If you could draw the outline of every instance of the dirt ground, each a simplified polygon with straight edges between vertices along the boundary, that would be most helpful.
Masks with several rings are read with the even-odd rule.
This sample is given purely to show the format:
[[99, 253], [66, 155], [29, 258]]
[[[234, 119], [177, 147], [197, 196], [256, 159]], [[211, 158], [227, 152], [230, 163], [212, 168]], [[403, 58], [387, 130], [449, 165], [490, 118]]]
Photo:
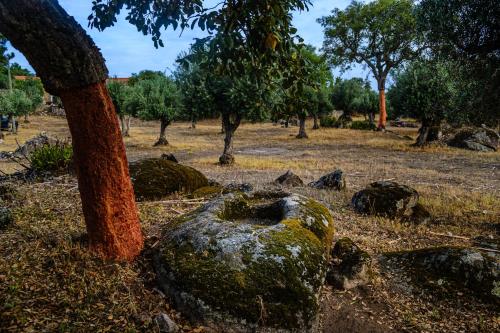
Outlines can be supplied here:
[[[298, 127], [284, 128], [270, 124], [244, 124], [237, 130], [234, 144], [236, 165], [231, 167], [220, 167], [216, 163], [222, 150], [223, 140], [218, 121], [200, 122], [195, 130], [186, 123], [175, 123], [166, 131], [171, 146], [153, 147], [159, 131], [159, 123], [133, 120], [130, 138], [125, 139], [129, 161], [172, 152], [181, 163], [195, 167], [220, 183], [249, 182], [257, 188], [265, 188], [278, 176], [291, 169], [307, 183], [340, 167], [347, 175], [347, 191], [333, 192], [304, 187], [292, 190], [315, 198], [331, 208], [335, 221], [336, 238], [349, 237], [375, 258], [374, 269], [377, 273], [368, 286], [348, 291], [339, 291], [326, 287], [322, 295], [323, 332], [500, 332], [500, 311], [490, 304], [486, 304], [466, 293], [439, 297], [430, 290], [406, 290], [399, 287], [403, 278], [379, 266], [376, 259], [381, 253], [445, 245], [475, 246], [473, 239], [477, 237], [498, 241], [500, 237], [500, 153], [480, 153], [444, 147], [414, 148], [405, 136], [417, 137], [416, 129], [391, 129], [394, 133], [332, 129], [308, 130], [309, 140], [295, 139]], [[15, 209], [17, 228], [0, 233], [0, 293], [0, 299], [10, 304], [0, 316], [0, 331], [71, 331], [84, 331], [89, 320], [97, 327], [91, 331], [155, 331], [150, 318], [160, 311], [170, 313], [182, 323], [182, 316], [177, 314], [154, 286], [147, 260], [143, 259], [133, 265], [108, 265], [90, 257], [77, 241], [84, 231], [75, 178], [65, 176], [39, 184], [18, 184], [23, 200]], [[387, 219], [358, 216], [349, 205], [353, 194], [371, 182], [379, 180], [393, 180], [413, 187], [420, 193], [420, 201], [433, 215], [432, 221], [425, 225], [410, 225]], [[195, 207], [175, 197], [158, 203], [143, 203], [139, 205], [143, 226], [149, 242], [154, 241], [158, 226]], [[29, 124], [22, 123], [18, 136], [6, 135], [0, 150], [13, 151], [17, 145], [43, 131], [60, 138], [67, 138], [69, 134], [64, 117], [32, 116]], [[88, 289], [87, 293], [94, 295], [90, 300], [77, 291], [57, 286], [60, 275]], [[11, 172], [21, 168], [14, 163], [0, 160], [0, 171]], [[55, 303], [46, 295], [52, 293], [65, 301]], [[183, 331], [204, 331], [184, 323]], [[39, 280], [52, 281], [55, 285], [50, 289]], [[31, 266], [43, 270], [34, 275], [29, 273]], [[112, 273], [116, 278], [104, 283]], [[33, 255], [33, 248], [44, 254]], [[71, 304], [82, 299], [81, 306]], [[109, 288], [117, 288], [109, 296]], [[96, 308], [103, 314], [95, 315]]]

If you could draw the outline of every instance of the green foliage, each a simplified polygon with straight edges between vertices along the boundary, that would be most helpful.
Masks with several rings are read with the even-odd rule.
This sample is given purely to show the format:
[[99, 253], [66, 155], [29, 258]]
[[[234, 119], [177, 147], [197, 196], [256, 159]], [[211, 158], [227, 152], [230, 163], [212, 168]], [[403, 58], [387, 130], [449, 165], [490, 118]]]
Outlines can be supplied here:
[[377, 128], [375, 124], [369, 121], [352, 121], [350, 128], [356, 130], [376, 130]]
[[32, 102], [24, 91], [17, 89], [13, 89], [12, 91], [8, 91], [8, 90], [0, 92], [0, 114], [16, 117], [27, 114], [31, 111], [33, 105]]
[[398, 67], [402, 62], [412, 59], [419, 55], [419, 38], [416, 21], [414, 14], [414, 5], [412, 0], [378, 0], [368, 3], [354, 1], [344, 10], [335, 9], [332, 15], [323, 17], [319, 21], [325, 29], [324, 49], [332, 64], [341, 66], [346, 70], [354, 63], [364, 63], [369, 67], [379, 84], [379, 90], [384, 89], [386, 78], [392, 68]]
[[458, 107], [457, 103], [459, 94], [458, 85], [452, 74], [454, 70], [450, 63], [434, 61], [418, 61], [411, 64], [401, 72], [394, 76], [394, 84], [387, 94], [396, 115], [403, 116], [414, 117], [426, 123], [433, 124], [439, 124], [443, 119], [453, 117], [458, 111]]
[[107, 87], [118, 115], [122, 116], [125, 115], [130, 115], [129, 111], [133, 109], [126, 109], [126, 102], [127, 98], [130, 94], [131, 90], [128, 85], [122, 82], [111, 80], [107, 85]]
[[55, 144], [49, 144], [38, 147], [31, 153], [29, 158], [31, 163], [31, 168], [38, 172], [55, 172], [63, 170], [67, 170], [70, 165], [72, 161], [73, 155], [73, 150], [71, 145], [59, 142]]
[[338, 119], [332, 116], [325, 115], [320, 118], [320, 125], [321, 127], [330, 128], [334, 128], [338, 127]]
[[180, 93], [174, 81], [168, 77], [159, 72], [152, 75], [148, 75], [153, 72], [140, 72], [143, 73], [149, 73], [145, 76], [138, 75], [139, 79], [134, 83], [133, 88], [127, 91], [127, 97], [125, 100], [125, 108], [130, 112], [136, 112], [141, 119], [148, 120], [161, 120], [169, 123], [173, 121], [181, 107]]
[[468, 112], [461, 112], [461, 120], [479, 125], [484, 123], [493, 126], [498, 126], [498, 119], [500, 119], [500, 26], [498, 20], [500, 16], [500, 7], [497, 0], [451, 0], [447, 1], [433, 0], [424, 0], [419, 4], [418, 17], [419, 29], [425, 34], [433, 54], [443, 59], [453, 60], [456, 64], [455, 73], [462, 92], [460, 97], [461, 109]]
[[239, 1], [229, 0], [220, 2], [217, 6], [200, 0], [185, 0], [159, 4], [153, 0], [118, 0], [114, 1], [96, 0], [93, 4], [93, 12], [89, 17], [90, 25], [101, 30], [113, 25], [116, 21], [116, 17], [124, 6], [129, 14], [125, 18], [143, 33], [151, 35], [155, 46], [163, 46], [161, 31], [168, 28], [192, 29], [196, 27], [214, 34], [210, 35], [208, 44], [210, 56], [225, 72], [240, 73], [244, 71], [245, 64], [251, 63], [254, 69], [251, 74], [257, 77], [266, 71], [270, 65], [276, 64], [278, 60], [283, 60], [280, 64], [285, 65], [287, 57], [294, 48], [292, 41], [296, 30], [292, 25], [292, 11], [304, 11], [311, 2], [308, 0], [291, 0]]
[[29, 113], [33, 112], [43, 104], [44, 90], [42, 83], [40, 80], [33, 78], [29, 78], [25, 80], [18, 80], [14, 81], [14, 88], [23, 91], [31, 102], [31, 106], [28, 112]]
[[336, 109], [343, 111], [346, 116], [351, 116], [355, 113], [358, 113], [367, 115], [376, 113], [378, 110], [378, 96], [371, 88], [368, 82], [358, 78], [351, 78], [353, 79], [343, 80], [339, 79], [333, 88], [331, 98]]

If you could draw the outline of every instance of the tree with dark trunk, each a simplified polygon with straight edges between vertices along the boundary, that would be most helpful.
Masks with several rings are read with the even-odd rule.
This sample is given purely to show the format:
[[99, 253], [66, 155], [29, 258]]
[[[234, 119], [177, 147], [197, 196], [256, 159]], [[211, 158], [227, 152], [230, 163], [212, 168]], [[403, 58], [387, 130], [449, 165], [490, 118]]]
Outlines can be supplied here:
[[298, 117], [299, 121], [299, 132], [296, 138], [301, 139], [307, 139], [308, 137], [307, 133], [306, 132], [306, 114], [304, 113], [301, 114], [300, 113]]
[[368, 3], [354, 1], [344, 10], [334, 9], [332, 15], [323, 17], [319, 21], [325, 29], [324, 50], [333, 65], [339, 65], [346, 69], [353, 63], [366, 64], [370, 69], [377, 82], [379, 94], [379, 118], [378, 129], [385, 129], [387, 116], [386, 107], [385, 91], [387, 78], [392, 69], [396, 68], [404, 62], [415, 58], [421, 53], [422, 49], [419, 44], [419, 35], [417, 29], [416, 19], [414, 15], [414, 2], [410, 0], [378, 0]]
[[313, 128], [311, 129], [316, 130], [320, 128], [318, 117], [317, 113], [313, 114]]
[[182, 108], [181, 96], [178, 88], [174, 80], [160, 72], [144, 71], [132, 79], [132, 88], [125, 101], [125, 108], [132, 110], [143, 120], [160, 120], [160, 133], [158, 141], [153, 146], [169, 145], [169, 143], [166, 137], [166, 129], [172, 122], [179, 113]]
[[235, 114], [224, 113], [222, 117], [222, 121], [225, 135], [224, 142], [224, 147], [223, 154], [220, 156], [219, 161], [221, 165], [230, 165], [234, 163], [233, 146], [233, 139], [234, 133], [239, 126], [241, 121], [241, 115]]
[[461, 93], [458, 84], [453, 76], [456, 70], [453, 66], [453, 63], [440, 61], [436, 59], [431, 61], [418, 61], [411, 64], [403, 71], [394, 76], [394, 84], [388, 92], [388, 96], [395, 113], [402, 116], [415, 117], [421, 121], [421, 127], [419, 130], [419, 135], [415, 144], [417, 146], [422, 146], [433, 141], [439, 140], [441, 136], [441, 124], [444, 119], [449, 118], [459, 111], [457, 102]]
[[49, 93], [60, 96], [64, 104], [73, 144], [74, 160], [90, 248], [106, 259], [133, 260], [143, 249], [143, 238], [140, 225], [124, 147], [114, 107], [105, 84], [108, 73], [102, 56], [92, 40], [71, 16], [55, 1], [23, 0], [0, 0], [0, 32], [6, 36], [14, 46], [24, 54], [37, 73]]

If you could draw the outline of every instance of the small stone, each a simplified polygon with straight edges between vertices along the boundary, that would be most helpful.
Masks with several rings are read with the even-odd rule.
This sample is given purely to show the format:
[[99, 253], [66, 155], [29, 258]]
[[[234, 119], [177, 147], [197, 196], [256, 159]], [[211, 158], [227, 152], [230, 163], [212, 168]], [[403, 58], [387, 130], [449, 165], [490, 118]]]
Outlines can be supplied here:
[[287, 172], [276, 179], [275, 182], [276, 183], [283, 186], [292, 187], [303, 186], [304, 184], [300, 177], [293, 173], [292, 171], [288, 170]]
[[223, 191], [221, 191], [225, 194], [233, 192], [241, 192], [245, 193], [253, 191], [253, 187], [251, 184], [247, 183], [240, 183], [242, 184], [236, 183], [231, 183], [223, 187]]
[[319, 189], [330, 189], [340, 191], [346, 189], [346, 180], [343, 171], [338, 169], [333, 172], [323, 176], [317, 181], [309, 183], [309, 186]]
[[176, 333], [180, 331], [179, 327], [167, 314], [163, 313], [160, 313], [155, 319], [161, 333]]
[[161, 157], [162, 159], [171, 161], [177, 163], [178, 163], [178, 161], [176, 157], [171, 153], [167, 154], [162, 154]]
[[8, 208], [4, 207], [0, 207], [0, 230], [4, 229], [13, 223], [14, 221], [11, 211]]
[[332, 262], [326, 278], [329, 284], [339, 289], [351, 289], [366, 284], [369, 280], [369, 273], [371, 270], [371, 258], [368, 253], [362, 250], [349, 238], [341, 238], [335, 245], [331, 252]]

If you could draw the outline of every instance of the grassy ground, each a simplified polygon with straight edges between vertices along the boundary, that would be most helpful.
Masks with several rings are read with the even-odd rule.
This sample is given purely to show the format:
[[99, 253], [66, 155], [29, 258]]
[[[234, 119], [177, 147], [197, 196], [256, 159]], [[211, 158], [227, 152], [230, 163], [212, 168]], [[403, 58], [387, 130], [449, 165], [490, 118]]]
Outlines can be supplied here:
[[[443, 147], [415, 148], [403, 136], [417, 137], [416, 129], [393, 129], [398, 134], [332, 129], [309, 130], [310, 140], [294, 139], [298, 127], [284, 128], [270, 124], [244, 124], [236, 133], [235, 146], [237, 165], [221, 168], [215, 164], [222, 150], [223, 139], [219, 122], [203, 122], [194, 130], [186, 123], [176, 123], [167, 130], [170, 146], [152, 148], [160, 128], [158, 123], [134, 121], [130, 138], [125, 139], [129, 160], [135, 160], [168, 152], [174, 153], [181, 162], [193, 166], [219, 182], [247, 182], [264, 189], [275, 178], [289, 169], [308, 182], [339, 167], [347, 174], [348, 189], [342, 193], [299, 188], [294, 191], [314, 197], [330, 207], [335, 217], [337, 237], [349, 237], [374, 256], [387, 251], [411, 249], [441, 245], [473, 245], [472, 239], [479, 236], [499, 240], [500, 217], [500, 153], [479, 153]], [[170, 313], [183, 325], [184, 331], [202, 331], [197, 327], [190, 327], [156, 288], [147, 254], [132, 265], [113, 264], [100, 261], [87, 253], [83, 239], [84, 230], [75, 178], [65, 176], [41, 183], [27, 184], [16, 183], [20, 194], [10, 205], [14, 210], [16, 225], [0, 233], [0, 331], [75, 331], [79, 332], [98, 331], [155, 331], [157, 327], [152, 319], [160, 312]], [[346, 292], [339, 292], [326, 288], [323, 294], [323, 318], [326, 332], [356, 331], [459, 332], [491, 332], [500, 330], [499, 311], [465, 294], [442, 299], [424, 291], [418, 294], [397, 290], [394, 279], [381, 273], [369, 287]], [[421, 202], [432, 212], [433, 220], [429, 225], [409, 225], [386, 219], [357, 216], [349, 206], [351, 195], [371, 182], [386, 179], [413, 186], [421, 194]], [[139, 204], [139, 208], [148, 245], [154, 243], [160, 226], [196, 206], [173, 197], [161, 202]], [[21, 143], [42, 131], [63, 138], [70, 136], [64, 118], [36, 116], [27, 124], [22, 123], [18, 136], [7, 135], [0, 150], [11, 151], [16, 148], [15, 138]], [[16, 163], [1, 161], [0, 170], [10, 172], [20, 168]]]

